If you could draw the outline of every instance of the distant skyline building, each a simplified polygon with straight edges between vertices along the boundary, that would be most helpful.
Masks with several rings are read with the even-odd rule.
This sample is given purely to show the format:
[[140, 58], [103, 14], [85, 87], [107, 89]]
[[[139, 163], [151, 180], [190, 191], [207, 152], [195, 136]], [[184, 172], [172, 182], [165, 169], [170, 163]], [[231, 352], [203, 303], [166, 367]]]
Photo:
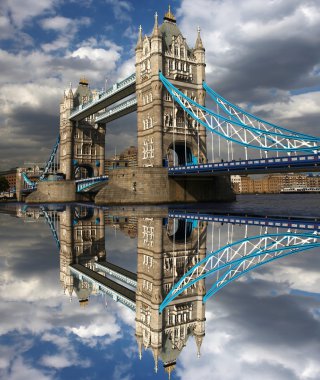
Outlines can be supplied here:
[[290, 173], [288, 174], [271, 174], [264, 176], [261, 178], [256, 178], [246, 175], [236, 175], [231, 177], [231, 181], [235, 192], [238, 194], [263, 193], [275, 193], [275, 194], [296, 189], [296, 191], [302, 190], [309, 191], [317, 191], [320, 187], [320, 175], [314, 175], [302, 173]]

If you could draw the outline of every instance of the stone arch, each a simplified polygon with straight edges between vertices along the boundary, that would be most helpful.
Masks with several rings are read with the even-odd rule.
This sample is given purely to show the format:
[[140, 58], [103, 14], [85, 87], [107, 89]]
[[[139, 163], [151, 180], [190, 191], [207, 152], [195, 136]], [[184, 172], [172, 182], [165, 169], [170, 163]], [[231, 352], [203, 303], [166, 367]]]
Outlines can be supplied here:
[[90, 178], [94, 176], [94, 169], [92, 165], [88, 164], [82, 164], [76, 163], [75, 170], [75, 179], [77, 179]]
[[186, 165], [194, 163], [195, 159], [192, 149], [191, 145], [187, 142], [183, 141], [177, 141], [175, 142], [170, 144], [167, 151], [167, 156], [168, 164], [169, 166]]
[[170, 219], [168, 223], [167, 232], [169, 239], [178, 243], [184, 242], [189, 240], [192, 234], [194, 225], [193, 222], [185, 219]]

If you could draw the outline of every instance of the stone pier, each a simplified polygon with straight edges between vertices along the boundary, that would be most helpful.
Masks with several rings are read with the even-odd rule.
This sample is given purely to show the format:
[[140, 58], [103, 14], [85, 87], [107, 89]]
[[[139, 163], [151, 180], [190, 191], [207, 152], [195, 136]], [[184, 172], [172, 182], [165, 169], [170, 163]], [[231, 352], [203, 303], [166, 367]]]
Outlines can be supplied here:
[[110, 174], [108, 184], [99, 192], [95, 198], [95, 203], [112, 205], [123, 204], [154, 204], [177, 203], [206, 202], [223, 202], [235, 200], [235, 194], [233, 193], [229, 177], [222, 176], [216, 177], [211, 176], [170, 178], [166, 168], [147, 168], [129, 168], [113, 170]]
[[93, 201], [94, 198], [90, 194], [86, 193], [80, 194], [76, 192], [76, 186], [75, 181], [46, 181], [38, 182], [37, 190], [29, 195], [26, 199], [26, 203], [62, 203], [66, 202], [87, 201]]

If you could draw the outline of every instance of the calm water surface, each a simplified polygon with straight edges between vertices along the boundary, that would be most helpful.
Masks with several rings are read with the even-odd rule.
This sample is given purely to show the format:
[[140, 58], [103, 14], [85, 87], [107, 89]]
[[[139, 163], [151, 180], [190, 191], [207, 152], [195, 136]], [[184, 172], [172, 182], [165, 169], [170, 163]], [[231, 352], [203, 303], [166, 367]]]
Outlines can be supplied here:
[[[314, 237], [320, 222], [320, 195], [239, 196], [237, 203], [175, 207], [111, 208], [100, 209], [83, 205], [27, 207], [23, 204], [0, 204], [0, 288], [1, 321], [0, 326], [0, 377], [4, 379], [165, 379], [261, 379], [320, 379], [320, 298], [319, 294], [320, 272], [320, 250]], [[240, 255], [245, 253], [236, 242], [250, 240], [256, 245], [252, 253], [262, 249], [265, 236], [276, 236], [277, 242], [282, 240], [278, 253], [292, 253], [292, 246], [296, 245], [297, 252], [258, 267], [233, 280], [223, 287], [221, 281], [230, 269], [230, 265], [197, 282], [159, 313], [161, 301], [180, 278], [202, 259], [232, 243], [235, 249], [219, 259], [230, 260], [237, 247]], [[203, 304], [203, 295], [216, 292]], [[290, 244], [285, 239], [290, 233], [293, 237]], [[263, 260], [257, 254], [255, 260]]]

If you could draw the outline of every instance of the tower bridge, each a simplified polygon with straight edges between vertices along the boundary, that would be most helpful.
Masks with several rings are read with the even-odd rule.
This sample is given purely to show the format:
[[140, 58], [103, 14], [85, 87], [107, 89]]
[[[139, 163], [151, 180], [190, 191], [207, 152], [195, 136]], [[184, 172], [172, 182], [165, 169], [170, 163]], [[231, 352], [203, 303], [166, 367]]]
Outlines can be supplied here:
[[[115, 84], [105, 91], [100, 92], [91, 90], [87, 79], [82, 77], [75, 92], [70, 88], [63, 96], [60, 106], [60, 126], [59, 137], [48, 162], [34, 192], [28, 196], [27, 202], [49, 202], [83, 200], [88, 199], [88, 193], [99, 192], [94, 196], [97, 204], [125, 204], [213, 201], [231, 201], [236, 199], [231, 187], [230, 174], [306, 171], [318, 171], [320, 162], [320, 138], [278, 126], [253, 115], [228, 101], [208, 86], [205, 76], [205, 51], [199, 27], [194, 47], [188, 43], [178, 27], [174, 14], [169, 9], [160, 25], [156, 13], [152, 35], [144, 36], [140, 27], [135, 53], [135, 73]], [[106, 124], [132, 112], [137, 112], [138, 167], [113, 170], [108, 178], [104, 178]], [[215, 111], [205, 106], [207, 94], [216, 106]], [[59, 173], [64, 179], [59, 181], [49, 176], [53, 173]], [[234, 160], [242, 148], [245, 159]], [[26, 176], [21, 175], [16, 182], [27, 182]], [[223, 153], [227, 154], [227, 160], [222, 159]]]

